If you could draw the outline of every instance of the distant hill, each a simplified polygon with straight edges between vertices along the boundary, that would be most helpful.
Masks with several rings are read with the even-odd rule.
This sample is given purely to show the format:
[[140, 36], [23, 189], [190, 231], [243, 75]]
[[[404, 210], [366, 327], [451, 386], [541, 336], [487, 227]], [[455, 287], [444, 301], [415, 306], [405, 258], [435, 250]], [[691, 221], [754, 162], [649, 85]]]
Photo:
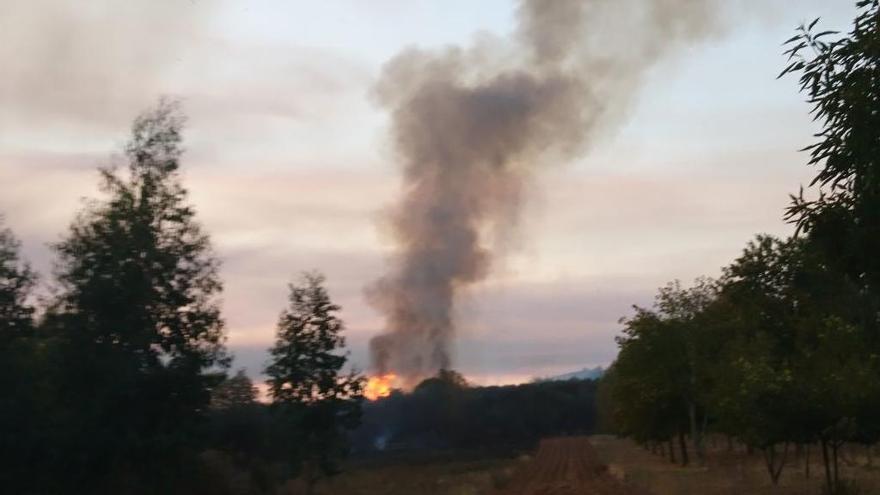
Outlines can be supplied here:
[[560, 375], [548, 377], [539, 378], [534, 381], [539, 382], [562, 381], [575, 380], [584, 380], [588, 379], [593, 380], [600, 378], [604, 373], [605, 370], [602, 367], [598, 366], [594, 368], [585, 368], [581, 370]]

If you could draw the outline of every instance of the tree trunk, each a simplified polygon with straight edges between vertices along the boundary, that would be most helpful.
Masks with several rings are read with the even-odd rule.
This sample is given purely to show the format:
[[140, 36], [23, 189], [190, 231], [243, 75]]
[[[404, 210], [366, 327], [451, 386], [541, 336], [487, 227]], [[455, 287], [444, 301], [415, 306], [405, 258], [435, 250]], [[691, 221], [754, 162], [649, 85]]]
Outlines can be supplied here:
[[679, 444], [680, 446], [682, 459], [681, 464], [683, 466], [687, 466], [689, 463], [689, 459], [685, 437], [683, 432], [679, 432], [678, 439], [679, 437]]
[[866, 466], [868, 467], [872, 467], [873, 463], [872, 454], [872, 445], [867, 443], [866, 448]]
[[824, 437], [821, 441], [821, 445], [823, 457], [823, 461], [825, 472], [827, 489], [829, 494], [832, 494], [834, 490], [834, 484], [832, 480], [832, 476], [830, 464], [829, 460], [828, 445], [827, 441]]
[[839, 473], [838, 452], [841, 444], [838, 442], [832, 442], [833, 466], [833, 478], [835, 489], [839, 483]]
[[762, 451], [764, 455], [765, 463], [773, 485], [778, 485], [779, 479], [786, 462], [789, 445], [786, 441], [783, 445], [783, 451], [781, 457], [777, 455], [775, 445], [763, 448]]
[[805, 478], [809, 479], [810, 477], [810, 444], [806, 444], [805, 447], [804, 451], [805, 461]]
[[781, 459], [779, 460], [779, 464], [774, 475], [773, 484], [778, 485], [779, 479], [787, 461], [788, 456], [789, 446], [788, 442], [783, 442], [783, 450]]
[[676, 463], [675, 450], [672, 437], [670, 437], [668, 444], [669, 448], [669, 452], [670, 462], [674, 464]]
[[[701, 442], [700, 443], [702, 456], [704, 462], [706, 458], [706, 444], [708, 420], [708, 412], [704, 411], [702, 419], [702, 423], [700, 427]], [[713, 442], [712, 447], [715, 448], [715, 440], [713, 436]]]
[[776, 486], [776, 480], [774, 476], [775, 453], [775, 449], [773, 445], [762, 448], [763, 458], [764, 456], [765, 465], [771, 478], [772, 484]]
[[704, 465], [705, 455], [703, 448], [703, 442], [702, 433], [697, 423], [697, 411], [696, 404], [691, 401], [688, 405], [688, 412], [690, 427], [691, 438], [693, 445], [693, 451], [700, 465]]
[[733, 439], [731, 435], [726, 435], [727, 441], [727, 452], [733, 452], [734, 448]]

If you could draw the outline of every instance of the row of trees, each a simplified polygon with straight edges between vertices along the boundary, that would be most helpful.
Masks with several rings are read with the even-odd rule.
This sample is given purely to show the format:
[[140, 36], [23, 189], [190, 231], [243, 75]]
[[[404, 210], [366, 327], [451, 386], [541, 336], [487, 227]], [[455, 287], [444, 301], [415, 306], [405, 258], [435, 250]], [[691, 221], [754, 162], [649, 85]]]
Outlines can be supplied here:
[[395, 451], [419, 449], [454, 449], [505, 454], [534, 447], [540, 438], [570, 434], [589, 434], [596, 430], [596, 382], [592, 380], [549, 381], [515, 385], [483, 387], [470, 386], [457, 372], [444, 370], [435, 377], [424, 380], [410, 394], [394, 391], [389, 397], [364, 405], [362, 425], [354, 432], [353, 444], [360, 452]]
[[[0, 463], [0, 487], [15, 493], [189, 493], [202, 467], [197, 456], [208, 447], [206, 431], [212, 392], [227, 395], [226, 372], [230, 363], [218, 299], [222, 286], [208, 237], [199, 225], [179, 179], [183, 118], [176, 103], [163, 99], [156, 108], [135, 119], [125, 153], [127, 167], [101, 169], [103, 200], [90, 201], [77, 216], [64, 238], [53, 246], [57, 257], [49, 295], [37, 308], [33, 302], [37, 276], [19, 256], [19, 245], [9, 229], [0, 229]], [[290, 476], [305, 474], [309, 481], [334, 470], [333, 461], [344, 451], [343, 432], [357, 424], [361, 399], [361, 378], [356, 374], [344, 375], [343, 326], [318, 274], [308, 274], [300, 285], [290, 285], [290, 305], [282, 314], [268, 372], [277, 444], [278, 461]], [[239, 386], [239, 400], [254, 397]]]
[[675, 282], [660, 290], [653, 308], [635, 308], [635, 315], [624, 320], [624, 335], [618, 339], [620, 351], [600, 394], [612, 400], [615, 428], [641, 442], [678, 443], [682, 456], [687, 460], [686, 436], [697, 458], [703, 461], [706, 432], [724, 433], [763, 453], [771, 480], [777, 483], [791, 446], [819, 445], [825, 469], [826, 490], [832, 494], [842, 487], [838, 466], [838, 451], [844, 443], [871, 445], [880, 439], [880, 286], [880, 88], [880, 7], [877, 0], [863, 0], [852, 31], [843, 37], [831, 32], [814, 33], [815, 21], [788, 41], [790, 64], [782, 74], [799, 73], [802, 88], [822, 129], [815, 144], [808, 147], [810, 163], [820, 169], [812, 184], [818, 191], [811, 200], [802, 192], [793, 198], [786, 218], [797, 225], [796, 236], [786, 239], [760, 235], [724, 270], [719, 280], [700, 279], [688, 289]]

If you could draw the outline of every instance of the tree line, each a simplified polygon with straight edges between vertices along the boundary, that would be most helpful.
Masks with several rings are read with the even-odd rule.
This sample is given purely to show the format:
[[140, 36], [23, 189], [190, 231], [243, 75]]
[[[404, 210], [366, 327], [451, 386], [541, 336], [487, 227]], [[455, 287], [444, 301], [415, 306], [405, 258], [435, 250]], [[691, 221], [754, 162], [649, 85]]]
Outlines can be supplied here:
[[479, 451], [494, 455], [506, 455], [534, 448], [542, 437], [594, 433], [596, 426], [596, 380], [547, 381], [503, 386], [477, 387], [469, 385], [461, 375], [452, 370], [442, 370], [437, 376], [424, 380], [410, 394], [394, 391], [389, 397], [364, 405], [362, 425], [352, 433], [353, 448], [364, 454], [390, 453], [417, 450], [456, 450]]
[[[11, 493], [32, 494], [71, 493], [192, 493], [216, 479], [217, 472], [206, 472], [205, 452], [245, 452], [243, 436], [272, 443], [259, 448], [260, 458], [274, 469], [261, 478], [266, 487], [292, 477], [304, 479], [310, 487], [322, 475], [332, 474], [347, 448], [346, 432], [357, 425], [360, 414], [362, 376], [345, 370], [347, 358], [339, 307], [331, 302], [320, 274], [308, 273], [290, 287], [288, 307], [282, 310], [267, 369], [270, 405], [262, 423], [251, 423], [235, 437], [230, 404], [253, 404], [256, 396], [245, 375], [226, 376], [232, 359], [225, 346], [225, 327], [218, 300], [222, 290], [218, 260], [179, 179], [184, 118], [176, 101], [164, 99], [134, 120], [129, 141], [124, 147], [125, 165], [100, 169], [102, 198], [89, 201], [77, 215], [60, 241], [52, 245], [56, 258], [47, 296], [34, 300], [38, 276], [20, 256], [20, 245], [10, 230], [0, 225], [0, 466], [0, 486]], [[259, 425], [272, 436], [255, 435]]]
[[848, 484], [840, 476], [839, 455], [843, 444], [873, 446], [880, 438], [880, 164], [880, 7], [877, 0], [862, 0], [852, 30], [844, 35], [829, 31], [815, 32], [816, 22], [801, 27], [797, 35], [786, 42], [789, 64], [780, 76], [799, 74], [800, 85], [821, 128], [815, 143], [807, 147], [810, 165], [819, 169], [809, 189], [791, 197], [785, 218], [796, 225], [795, 235], [784, 239], [759, 234], [716, 280], [701, 277], [690, 288], [674, 282], [659, 290], [653, 308], [635, 307], [633, 316], [623, 319], [623, 334], [618, 338], [619, 354], [598, 392], [605, 417], [610, 417], [616, 430], [648, 445], [667, 445], [666, 451], [687, 463], [690, 455], [705, 460], [705, 438], [709, 433], [726, 435], [763, 454], [771, 481], [776, 484], [794, 448], [809, 455], [809, 446], [817, 446], [823, 463], [825, 493], [843, 493]]

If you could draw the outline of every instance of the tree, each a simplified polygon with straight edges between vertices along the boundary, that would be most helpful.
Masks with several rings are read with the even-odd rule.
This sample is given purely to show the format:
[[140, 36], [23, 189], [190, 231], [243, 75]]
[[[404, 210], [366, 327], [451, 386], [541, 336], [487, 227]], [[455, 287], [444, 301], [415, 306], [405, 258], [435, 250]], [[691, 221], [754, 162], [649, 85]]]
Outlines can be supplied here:
[[273, 419], [268, 413], [266, 406], [257, 401], [258, 391], [244, 370], [239, 370], [235, 375], [226, 379], [212, 391], [207, 423], [205, 425], [209, 449], [202, 456], [221, 464], [214, 469], [224, 476], [234, 477], [235, 473], [267, 490], [276, 482], [271, 451], [279, 437], [275, 433]]
[[[809, 186], [818, 188], [818, 198], [807, 200], [802, 192], [793, 198], [787, 216], [810, 240], [825, 265], [836, 272], [850, 290], [841, 293], [848, 303], [834, 306], [837, 311], [816, 319], [812, 329], [813, 348], [822, 350], [811, 355], [825, 358], [812, 366], [825, 370], [818, 383], [826, 388], [833, 380], [837, 385], [825, 390], [835, 393], [837, 401], [822, 401], [825, 422], [820, 435], [825, 460], [827, 489], [832, 493], [838, 486], [836, 458], [838, 446], [847, 439], [867, 443], [876, 441], [879, 426], [875, 414], [867, 413], [878, 405], [877, 388], [863, 378], [879, 372], [875, 358], [880, 348], [880, 223], [880, 108], [880, 0], [858, 0], [859, 11], [850, 32], [842, 35], [833, 31], [813, 32], [818, 20], [800, 28], [798, 34], [787, 42], [790, 63], [779, 76], [799, 73], [801, 89], [812, 106], [813, 118], [823, 126], [815, 143], [804, 149], [810, 152], [809, 164], [820, 169]], [[852, 389], [853, 383], [862, 386], [857, 392], [860, 399], [853, 403], [838, 394]], [[841, 347], [849, 350], [844, 359], [838, 358]], [[830, 444], [833, 460], [829, 468], [828, 451]]]
[[718, 324], [721, 320], [718, 314], [721, 306], [718, 302], [718, 287], [715, 281], [705, 277], [697, 278], [692, 287], [685, 289], [676, 281], [659, 290], [656, 303], [658, 310], [680, 335], [679, 341], [682, 345], [681, 352], [685, 362], [683, 367], [687, 373], [687, 383], [681, 388], [687, 410], [689, 429], [695, 453], [700, 463], [705, 463], [704, 433], [707, 427], [710, 413], [708, 396], [712, 388], [713, 370], [721, 351], [725, 339]]
[[656, 311], [636, 307], [634, 316], [622, 321], [625, 325], [622, 336], [617, 339], [619, 350], [618, 356], [613, 366], [614, 381], [611, 393], [614, 403], [614, 422], [621, 433], [631, 437], [640, 443], [669, 443], [670, 460], [674, 461], [674, 438], [678, 437], [682, 463], [688, 463], [687, 449], [683, 437], [688, 428], [688, 408], [690, 385], [690, 375], [681, 326], [665, 318]]
[[239, 369], [234, 376], [223, 381], [212, 391], [210, 405], [213, 410], [226, 410], [253, 405], [256, 401], [258, 395], [258, 391], [244, 369]]
[[291, 436], [290, 448], [287, 457], [304, 478], [310, 491], [321, 477], [338, 473], [338, 461], [347, 451], [346, 431], [357, 427], [360, 418], [362, 397], [363, 379], [354, 371], [343, 373], [348, 355], [340, 353], [346, 344], [342, 332], [345, 326], [337, 314], [341, 308], [332, 302], [324, 285], [324, 277], [316, 273], [306, 273], [299, 284], [290, 284], [289, 305], [280, 315], [275, 344], [270, 350], [271, 360], [265, 371], [268, 376], [269, 394], [276, 412], [286, 419]]
[[[806, 148], [810, 153], [809, 164], [820, 168], [810, 185], [820, 187], [819, 198], [812, 200], [805, 199], [803, 193], [794, 198], [787, 216], [802, 231], [811, 235], [828, 254], [827, 260], [861, 286], [861, 292], [858, 303], [863, 308], [861, 325], [872, 334], [875, 342], [880, 338], [878, 319], [880, 312], [880, 216], [880, 118], [880, 0], [858, 0], [859, 11], [851, 32], [832, 41], [827, 40], [838, 33], [832, 31], [812, 32], [819, 19], [801, 28], [799, 34], [788, 41], [791, 64], [780, 75], [800, 73], [801, 91], [807, 95], [814, 119], [823, 124], [817, 142]], [[805, 55], [807, 48], [812, 51], [811, 56]]]
[[36, 280], [36, 275], [27, 264], [22, 262], [18, 253], [20, 245], [9, 228], [3, 228], [3, 217], [0, 215], [0, 346], [5, 348], [12, 340], [28, 336], [33, 330], [33, 318], [34, 308], [27, 302]]
[[678, 435], [684, 463], [688, 458], [684, 442], [684, 434], [689, 432], [697, 459], [704, 461], [703, 435], [709, 420], [708, 396], [712, 386], [712, 369], [718, 358], [723, 340], [712, 312], [717, 299], [716, 282], [706, 278], [696, 279], [693, 287], [683, 288], [677, 280], [658, 290], [654, 309], [636, 308], [635, 316], [621, 321], [625, 324], [624, 335], [618, 339], [620, 351], [615, 367], [614, 396], [622, 403], [616, 414], [619, 424], [643, 441], [659, 441]]
[[54, 247], [58, 255], [57, 280], [61, 289], [47, 319], [64, 340], [63, 401], [70, 411], [68, 448], [77, 449], [82, 465], [62, 458], [74, 475], [100, 477], [109, 472], [157, 483], [177, 470], [178, 455], [194, 441], [195, 426], [209, 402], [211, 388], [218, 378], [212, 369], [226, 365], [223, 327], [217, 297], [222, 287], [217, 272], [219, 263], [213, 255], [207, 235], [200, 228], [179, 177], [183, 119], [178, 103], [162, 98], [157, 106], [136, 118], [124, 153], [128, 163], [124, 171], [116, 167], [101, 169], [102, 188], [108, 199], [91, 202], [72, 224], [68, 236]]
[[0, 486], [17, 493], [31, 493], [34, 489], [34, 466], [39, 466], [42, 455], [42, 431], [45, 426], [41, 421], [46, 413], [44, 388], [41, 375], [41, 365], [37, 350], [33, 319], [34, 309], [28, 302], [37, 277], [26, 262], [21, 261], [19, 253], [20, 245], [10, 229], [2, 227], [4, 218], [0, 217], [0, 464], [4, 465], [0, 473]]
[[[785, 461], [785, 452], [789, 444], [821, 443], [830, 493], [838, 483], [836, 460], [838, 448], [845, 442], [855, 440], [868, 443], [876, 439], [877, 419], [866, 411], [878, 401], [877, 389], [870, 377], [877, 372], [877, 360], [865, 333], [858, 331], [858, 288], [849, 277], [832, 268], [823, 251], [812, 237], [800, 237], [783, 240], [759, 235], [725, 271], [721, 295], [731, 306], [730, 318], [733, 337], [717, 367], [720, 378], [714, 397], [721, 427], [765, 453], [771, 478], [776, 483]], [[783, 457], [776, 456], [777, 445], [782, 445]]]

